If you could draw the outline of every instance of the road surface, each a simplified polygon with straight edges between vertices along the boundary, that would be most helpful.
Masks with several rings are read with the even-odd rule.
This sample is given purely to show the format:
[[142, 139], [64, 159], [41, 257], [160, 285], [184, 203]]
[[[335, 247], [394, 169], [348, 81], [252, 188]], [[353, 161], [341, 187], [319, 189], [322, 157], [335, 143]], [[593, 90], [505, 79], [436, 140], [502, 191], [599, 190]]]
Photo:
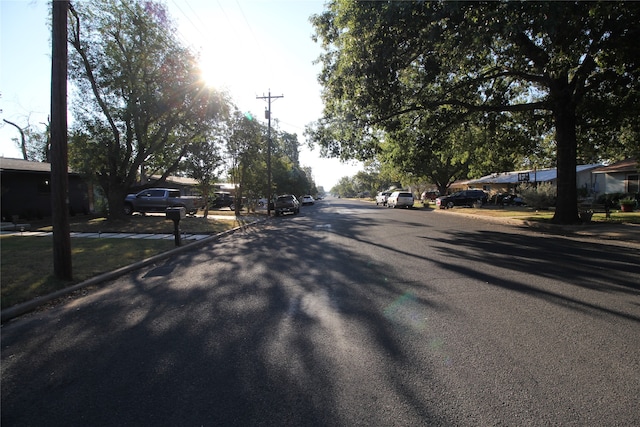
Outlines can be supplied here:
[[620, 242], [561, 237], [438, 211], [389, 209], [362, 202], [330, 199], [303, 208], [299, 215], [281, 217], [109, 282], [87, 295], [51, 309], [19, 318], [2, 326], [2, 381], [1, 422], [8, 426], [118, 426], [321, 425], [331, 426], [640, 425], [640, 249]]

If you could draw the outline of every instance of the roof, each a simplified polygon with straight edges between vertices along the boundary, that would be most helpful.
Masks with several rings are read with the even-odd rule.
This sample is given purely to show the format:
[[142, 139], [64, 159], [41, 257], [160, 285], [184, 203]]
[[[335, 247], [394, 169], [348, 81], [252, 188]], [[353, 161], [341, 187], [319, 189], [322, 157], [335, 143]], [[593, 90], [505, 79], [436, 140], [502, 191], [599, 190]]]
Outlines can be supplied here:
[[640, 169], [638, 161], [634, 159], [627, 159], [612, 164], [612, 165], [600, 167], [593, 171], [593, 173], [608, 173], [631, 172], [638, 172]]
[[35, 162], [19, 159], [9, 158], [5, 158], [3, 156], [0, 160], [0, 170], [5, 171], [13, 171], [36, 172], [51, 172], [51, 164], [44, 162]]
[[[169, 184], [172, 184], [188, 186], [194, 186], [199, 184], [199, 181], [195, 179], [187, 177], [173, 176], [168, 176], [165, 181]], [[217, 189], [222, 190], [232, 191], [236, 189], [237, 185], [230, 183], [216, 183], [212, 185]], [[154, 175], [150, 177], [151, 184], [155, 181], [159, 180], [160, 175]]]
[[[0, 171], [30, 172], [45, 173], [51, 173], [51, 163], [45, 162], [37, 162], [20, 159], [0, 157]], [[68, 169], [69, 173], [76, 173], [69, 169]]]
[[[530, 182], [548, 182], [557, 179], [557, 168], [547, 168], [545, 169], [534, 169], [506, 172], [496, 173], [482, 177], [478, 179], [467, 181], [467, 184], [472, 184], [476, 185], [481, 184], [515, 184], [519, 182], [519, 174], [528, 173]], [[587, 171], [587, 170], [599, 168], [601, 164], [591, 164], [587, 165], [578, 165], [576, 168], [576, 173]]]
[[[174, 176], [168, 176], [165, 181], [168, 183], [176, 184], [181, 185], [197, 185], [198, 181], [194, 179], [186, 177]], [[159, 180], [161, 176], [159, 175], [154, 175], [150, 177], [150, 181], [155, 181]]]

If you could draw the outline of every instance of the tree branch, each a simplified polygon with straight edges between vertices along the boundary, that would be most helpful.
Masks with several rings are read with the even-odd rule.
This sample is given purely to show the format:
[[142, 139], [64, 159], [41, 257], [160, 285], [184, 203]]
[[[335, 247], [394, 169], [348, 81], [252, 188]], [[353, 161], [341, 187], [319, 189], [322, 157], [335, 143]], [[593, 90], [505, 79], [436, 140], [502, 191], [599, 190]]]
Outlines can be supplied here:
[[17, 128], [21, 136], [21, 148], [24, 160], [28, 160], [28, 158], [26, 148], [26, 141], [25, 134], [22, 128], [21, 128], [16, 124], [8, 120], [4, 119], [3, 120], [3, 121]]

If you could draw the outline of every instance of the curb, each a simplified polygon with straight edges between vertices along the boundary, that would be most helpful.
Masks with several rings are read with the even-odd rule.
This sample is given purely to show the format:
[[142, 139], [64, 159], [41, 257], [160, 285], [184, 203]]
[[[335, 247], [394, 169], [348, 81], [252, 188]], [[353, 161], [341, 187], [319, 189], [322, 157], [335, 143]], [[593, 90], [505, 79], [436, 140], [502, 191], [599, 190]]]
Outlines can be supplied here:
[[219, 239], [222, 237], [236, 233], [256, 224], [267, 221], [267, 219], [263, 219], [242, 225], [194, 242], [184, 246], [180, 246], [115, 270], [92, 277], [82, 282], [20, 304], [4, 309], [0, 313], [0, 323], [4, 323], [12, 319], [32, 311], [48, 302], [89, 286], [95, 285], [118, 277], [135, 270], [163, 259], [195, 248]]

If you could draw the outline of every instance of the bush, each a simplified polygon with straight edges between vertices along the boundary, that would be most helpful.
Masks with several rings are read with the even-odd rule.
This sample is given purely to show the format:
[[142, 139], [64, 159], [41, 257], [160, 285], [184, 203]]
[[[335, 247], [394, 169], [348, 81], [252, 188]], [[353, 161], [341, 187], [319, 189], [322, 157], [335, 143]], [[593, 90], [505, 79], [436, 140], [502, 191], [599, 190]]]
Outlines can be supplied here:
[[547, 183], [543, 183], [536, 186], [527, 186], [521, 189], [521, 196], [527, 205], [536, 209], [547, 209], [551, 206], [555, 206], [557, 194], [555, 185]]
[[598, 197], [597, 203], [601, 204], [605, 204], [609, 200], [610, 202], [610, 206], [619, 206], [622, 200], [631, 200], [635, 203], [635, 199], [632, 194], [622, 193], [612, 193], [608, 194], [603, 194]]

